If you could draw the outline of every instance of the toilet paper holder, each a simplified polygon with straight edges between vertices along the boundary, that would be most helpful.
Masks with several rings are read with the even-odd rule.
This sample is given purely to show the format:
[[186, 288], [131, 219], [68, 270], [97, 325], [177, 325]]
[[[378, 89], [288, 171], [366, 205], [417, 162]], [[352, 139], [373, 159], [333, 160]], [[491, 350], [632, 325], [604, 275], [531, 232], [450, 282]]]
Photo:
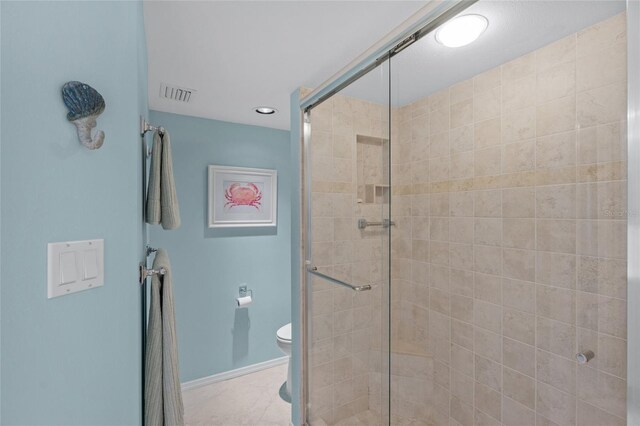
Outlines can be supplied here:
[[253, 297], [253, 290], [247, 288], [247, 285], [240, 285], [239, 288], [239, 297], [245, 297], [248, 295], [251, 297]]

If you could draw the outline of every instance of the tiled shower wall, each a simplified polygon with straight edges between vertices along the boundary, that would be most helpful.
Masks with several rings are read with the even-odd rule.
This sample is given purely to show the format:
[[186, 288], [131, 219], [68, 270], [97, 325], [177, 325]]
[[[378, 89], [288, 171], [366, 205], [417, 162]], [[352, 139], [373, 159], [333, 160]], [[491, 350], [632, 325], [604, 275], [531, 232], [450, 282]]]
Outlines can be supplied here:
[[[313, 279], [311, 300], [312, 348], [309, 359], [310, 377], [310, 415], [312, 424], [332, 424], [368, 409], [370, 399], [380, 405], [381, 394], [379, 369], [382, 361], [382, 314], [381, 303], [383, 287], [383, 233], [378, 227], [362, 231], [357, 228], [357, 219], [362, 218], [372, 221], [381, 221], [383, 204], [363, 204], [357, 202], [357, 135], [378, 138], [388, 138], [388, 109], [380, 105], [340, 95], [333, 97], [314, 109], [312, 113], [311, 173], [312, 177], [312, 258], [319, 271], [354, 285], [374, 284], [372, 291], [356, 292], [318, 278]], [[378, 373], [370, 384], [369, 368], [377, 369]]]
[[[397, 224], [392, 231], [392, 344], [394, 372], [406, 378], [392, 387], [393, 412], [439, 424], [572, 425], [625, 425], [626, 357], [626, 45], [625, 16], [621, 14], [396, 111], [392, 144], [392, 215]], [[575, 353], [592, 349], [596, 357], [585, 365], [576, 364]], [[415, 370], [400, 371], [408, 359], [416, 364]], [[416, 397], [427, 404], [410, 404]]]

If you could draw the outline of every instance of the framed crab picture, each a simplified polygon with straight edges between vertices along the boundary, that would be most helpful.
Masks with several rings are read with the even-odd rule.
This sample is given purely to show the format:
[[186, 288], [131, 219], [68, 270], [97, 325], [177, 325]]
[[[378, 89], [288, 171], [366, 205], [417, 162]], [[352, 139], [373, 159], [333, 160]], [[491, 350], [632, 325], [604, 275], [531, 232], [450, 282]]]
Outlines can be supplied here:
[[208, 170], [208, 228], [229, 227], [260, 227], [277, 226], [277, 170], [209, 165]]

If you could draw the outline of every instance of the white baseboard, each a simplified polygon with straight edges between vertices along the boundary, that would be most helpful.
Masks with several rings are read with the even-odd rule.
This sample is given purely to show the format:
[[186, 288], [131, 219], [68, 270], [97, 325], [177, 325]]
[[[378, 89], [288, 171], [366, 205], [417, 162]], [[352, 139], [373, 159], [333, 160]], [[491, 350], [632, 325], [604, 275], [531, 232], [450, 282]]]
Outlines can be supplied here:
[[242, 376], [248, 374], [260, 371], [269, 368], [288, 363], [289, 357], [285, 356], [271, 360], [251, 365], [228, 371], [182, 383], [181, 385], [182, 391], [193, 389]]

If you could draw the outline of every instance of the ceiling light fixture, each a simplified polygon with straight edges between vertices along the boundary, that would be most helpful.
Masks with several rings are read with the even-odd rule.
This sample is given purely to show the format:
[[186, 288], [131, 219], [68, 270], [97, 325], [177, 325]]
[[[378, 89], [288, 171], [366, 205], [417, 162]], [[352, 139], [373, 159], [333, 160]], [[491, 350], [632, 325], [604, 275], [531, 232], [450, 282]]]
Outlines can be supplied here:
[[476, 40], [488, 27], [488, 20], [484, 16], [472, 14], [457, 17], [447, 22], [438, 29], [435, 34], [435, 38], [437, 42], [447, 47], [461, 47], [469, 44]]
[[278, 111], [274, 108], [265, 106], [260, 106], [255, 108], [255, 112], [260, 113], [258, 114], [269, 115], [274, 114]]

